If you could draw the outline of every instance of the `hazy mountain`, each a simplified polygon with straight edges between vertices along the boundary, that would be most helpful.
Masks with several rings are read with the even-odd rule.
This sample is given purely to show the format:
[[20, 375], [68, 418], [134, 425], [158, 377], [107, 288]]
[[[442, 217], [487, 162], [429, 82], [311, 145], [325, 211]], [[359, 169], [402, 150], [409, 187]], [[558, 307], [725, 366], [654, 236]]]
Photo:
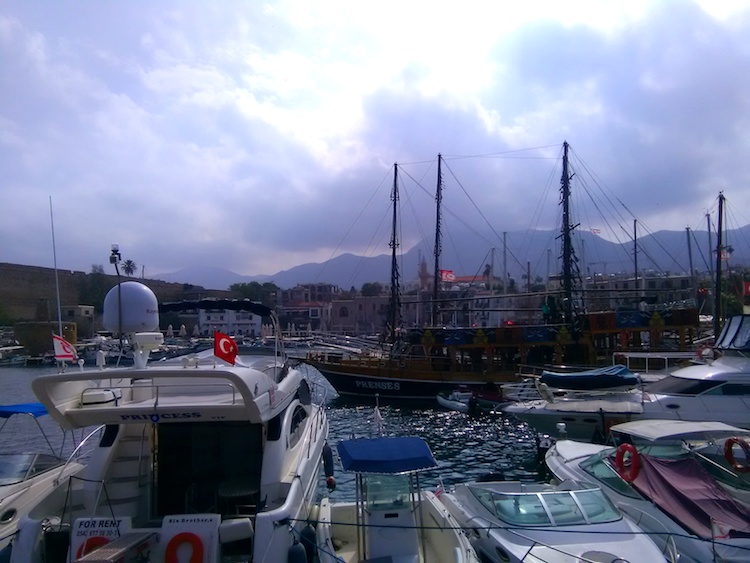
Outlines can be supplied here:
[[[368, 282], [388, 283], [390, 279], [391, 257], [388, 253], [370, 258], [344, 254], [323, 263], [307, 263], [269, 275], [245, 276], [222, 268], [191, 266], [175, 272], [153, 276], [166, 281], [199, 285], [209, 289], [228, 289], [233, 283], [272, 282], [283, 288], [290, 288], [303, 283], [332, 283], [346, 290], [353, 286], [357, 288]], [[681, 273], [688, 271], [691, 257], [694, 270], [707, 271], [715, 266], [715, 253], [709, 251], [708, 235], [706, 231], [692, 231], [689, 245], [686, 231], [661, 231], [638, 238], [638, 271], [653, 270], [659, 272]], [[497, 276], [501, 276], [506, 262], [508, 274], [518, 280], [530, 270], [533, 278], [560, 271], [560, 243], [558, 231], [531, 231], [527, 232], [508, 232], [506, 239], [508, 248], [504, 258], [501, 240], [496, 244], [494, 254], [494, 270]], [[587, 231], [578, 231], [574, 237], [576, 256], [583, 272], [609, 274], [634, 271], [634, 243], [625, 236], [623, 243], [614, 243]], [[486, 265], [492, 262], [492, 246], [484, 241], [477, 245], [476, 234], [453, 233], [449, 241], [444, 240], [440, 268], [453, 270], [459, 276], [482, 275]], [[399, 262], [402, 283], [416, 279], [420, 260], [424, 257], [429, 273], [434, 269], [432, 245], [434, 240], [405, 252]], [[729, 266], [737, 267], [750, 264], [750, 225], [727, 233], [724, 245], [733, 247]], [[715, 234], [711, 245], [716, 246]]]

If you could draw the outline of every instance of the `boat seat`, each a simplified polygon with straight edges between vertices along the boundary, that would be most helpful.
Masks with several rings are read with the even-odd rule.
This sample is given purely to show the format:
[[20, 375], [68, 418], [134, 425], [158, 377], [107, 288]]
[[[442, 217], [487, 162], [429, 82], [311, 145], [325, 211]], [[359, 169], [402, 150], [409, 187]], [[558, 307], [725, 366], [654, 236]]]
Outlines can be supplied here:
[[365, 523], [367, 534], [368, 563], [390, 561], [394, 563], [419, 563], [419, 538], [415, 514], [410, 507], [398, 508], [389, 507], [383, 510], [373, 510], [365, 514]]
[[218, 503], [216, 485], [208, 481], [196, 481], [191, 483], [185, 493], [185, 513], [210, 513], [216, 511]]

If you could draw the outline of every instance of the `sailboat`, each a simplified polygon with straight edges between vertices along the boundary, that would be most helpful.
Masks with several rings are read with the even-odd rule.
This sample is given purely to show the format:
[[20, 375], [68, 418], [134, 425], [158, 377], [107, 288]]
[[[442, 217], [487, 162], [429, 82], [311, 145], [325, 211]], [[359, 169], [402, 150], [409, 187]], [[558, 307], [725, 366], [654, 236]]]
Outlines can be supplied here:
[[432, 317], [428, 326], [407, 328], [400, 327], [400, 298], [398, 293], [397, 240], [398, 165], [394, 166], [394, 177], [392, 194], [393, 212], [391, 305], [389, 310], [388, 347], [373, 351], [318, 350], [309, 353], [304, 361], [321, 372], [340, 395], [372, 399], [377, 394], [381, 398], [435, 401], [438, 394], [451, 392], [459, 388], [479, 395], [486, 393], [498, 398], [500, 384], [519, 381], [519, 366], [527, 364], [559, 365], [572, 364], [591, 366], [611, 361], [612, 352], [639, 338], [642, 331], [653, 332], [656, 342], [662, 335], [671, 334], [681, 346], [686, 346], [697, 323], [697, 314], [677, 315], [669, 311], [660, 317], [660, 324], [653, 326], [653, 314], [638, 312], [618, 320], [614, 314], [586, 313], [577, 279], [577, 263], [572, 244], [575, 226], [570, 219], [570, 173], [568, 165], [568, 142], [563, 143], [561, 190], [561, 203], [563, 207], [563, 224], [560, 237], [563, 243], [560, 306], [562, 317], [552, 322], [533, 317], [525, 324], [511, 323], [494, 326], [444, 326], [439, 307], [444, 298], [439, 293], [441, 273], [439, 264], [441, 243], [440, 224], [442, 193], [441, 154], [437, 160], [435, 266], [433, 278]]

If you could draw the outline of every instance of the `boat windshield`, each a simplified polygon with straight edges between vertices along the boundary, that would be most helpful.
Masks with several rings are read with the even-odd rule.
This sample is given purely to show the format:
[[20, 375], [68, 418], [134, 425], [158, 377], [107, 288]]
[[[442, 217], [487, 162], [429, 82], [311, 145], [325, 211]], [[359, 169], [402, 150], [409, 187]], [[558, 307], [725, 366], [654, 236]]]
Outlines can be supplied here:
[[370, 512], [376, 510], [390, 510], [405, 507], [409, 498], [410, 488], [409, 476], [405, 474], [400, 474], [396, 475], [385, 475], [369, 476], [365, 482], [366, 508]]
[[509, 524], [524, 526], [567, 526], [609, 522], [620, 520], [622, 516], [600, 489], [561, 490], [557, 489], [533, 492], [500, 492], [477, 486], [468, 488], [484, 506], [499, 519]]
[[724, 381], [712, 380], [704, 380], [688, 379], [676, 377], [670, 375], [664, 378], [648, 384], [645, 389], [646, 393], [658, 394], [693, 396], [708, 393], [722, 393], [717, 388], [724, 384]]
[[0, 486], [10, 485], [21, 482], [43, 472], [55, 467], [59, 467], [63, 462], [60, 458], [47, 454], [0, 454]]
[[587, 473], [606, 486], [614, 490], [618, 493], [633, 498], [642, 498], [639, 493], [620, 477], [611, 465], [605, 460], [611, 457], [614, 453], [614, 449], [608, 449], [591, 456], [580, 463], [580, 467]]

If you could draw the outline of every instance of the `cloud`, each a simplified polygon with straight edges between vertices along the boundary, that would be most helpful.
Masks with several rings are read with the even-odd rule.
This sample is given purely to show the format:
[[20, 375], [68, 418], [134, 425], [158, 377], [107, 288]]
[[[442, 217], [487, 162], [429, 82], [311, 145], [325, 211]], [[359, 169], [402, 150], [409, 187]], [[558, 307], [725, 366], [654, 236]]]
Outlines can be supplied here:
[[[321, 6], [298, 2], [204, 4], [195, 2], [77, 4], [10, 1], [0, 7], [0, 158], [4, 206], [0, 237], [7, 241], [0, 261], [51, 265], [49, 196], [53, 202], [59, 263], [65, 268], [88, 270], [91, 264], [106, 263], [110, 243], [119, 242], [123, 254], [156, 275], [194, 264], [221, 266], [245, 274], [270, 274], [303, 262], [321, 262], [340, 252], [387, 254], [392, 165], [399, 162], [403, 180], [404, 246], [432, 237], [437, 153], [444, 158], [446, 228], [468, 228], [483, 232], [481, 244], [496, 244], [499, 232], [557, 226], [560, 146], [569, 141], [577, 174], [577, 212], [587, 224], [613, 220], [630, 229], [624, 209], [653, 230], [702, 227], [720, 189], [739, 210], [746, 205], [748, 92], [750, 8], [678, 1], [590, 2], [580, 12], [550, 1], [502, 9], [481, 3], [389, 4], [367, 7], [339, 1]], [[613, 218], [597, 217], [606, 198], [624, 214]]]

